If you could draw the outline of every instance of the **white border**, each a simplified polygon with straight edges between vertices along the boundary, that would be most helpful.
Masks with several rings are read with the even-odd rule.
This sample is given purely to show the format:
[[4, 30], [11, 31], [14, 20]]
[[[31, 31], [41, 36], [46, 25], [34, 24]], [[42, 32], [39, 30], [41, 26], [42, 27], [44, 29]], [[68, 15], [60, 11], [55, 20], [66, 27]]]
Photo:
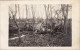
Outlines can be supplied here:
[[[45, 49], [50, 50], [57, 49], [70, 50], [76, 50], [80, 49], [79, 46], [80, 42], [79, 44], [79, 21], [80, 23], [79, 19], [80, 21], [79, 16], [79, 4], [78, 0], [66, 0], [68, 1], [62, 0], [64, 1], [58, 0], [56, 0], [52, 1], [54, 0], [50, 1], [52, 0], [48, 1], [41, 1], [43, 0], [39, 1], [41, 0], [35, 1], [36, 0], [33, 1], [29, 0], [31, 1], [27, 0], [29, 1], [0, 1], [0, 47], [1, 45], [0, 49], [6, 49], [4, 50], [11, 49], [17, 49], [21, 50], [22, 49], [35, 50], [47, 50]], [[8, 35], [7, 37], [8, 33], [8, 6], [11, 4], [72, 4], [72, 47], [9, 47], [8, 44]]]

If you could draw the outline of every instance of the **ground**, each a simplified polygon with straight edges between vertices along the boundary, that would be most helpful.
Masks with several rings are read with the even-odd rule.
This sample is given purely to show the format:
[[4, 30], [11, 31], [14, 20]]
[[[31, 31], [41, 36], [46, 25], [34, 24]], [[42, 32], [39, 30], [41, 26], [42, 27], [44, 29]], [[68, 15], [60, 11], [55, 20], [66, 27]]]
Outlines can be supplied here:
[[[39, 31], [39, 33], [37, 32], [36, 34], [35, 31], [31, 31], [32, 30], [26, 31], [26, 27], [22, 27], [25, 28], [25, 29], [22, 29], [22, 31], [20, 32], [21, 36], [19, 40], [19, 37], [18, 37], [19, 35], [18, 35], [18, 32], [17, 29], [15, 29], [12, 27], [11, 29], [9, 25], [9, 46], [41, 46], [42, 47], [42, 46], [71, 46], [72, 44], [71, 42], [73, 41], [71, 40], [72, 39], [72, 35], [71, 34], [72, 34], [72, 31], [71, 30], [72, 27], [71, 27], [72, 25], [71, 25], [71, 20], [69, 20], [69, 22], [68, 21], [67, 34], [66, 34], [63, 32], [64, 31], [64, 29], [62, 29], [62, 32], [59, 31], [55, 31], [58, 30], [59, 27], [63, 27], [63, 26], [58, 26], [58, 27], [55, 27], [56, 29], [53, 30], [54, 32], [50, 33], [50, 32], [46, 32], [46, 31], [44, 32], [44, 31]], [[20, 25], [23, 26], [23, 24]], [[60, 31], [61, 29], [59, 29]], [[37, 27], [37, 26], [36, 26]], [[29, 28], [30, 29], [30, 28]], [[31, 28], [32, 29], [32, 28]], [[39, 29], [39, 28], [38, 28]], [[11, 31], [12, 30], [12, 31]], [[11, 32], [10, 31], [11, 31]]]
[[[70, 46], [71, 43], [70, 43], [70, 41], [68, 43], [67, 40], [69, 40], [71, 38], [66, 35], [66, 38], [65, 37], [62, 33], [58, 33], [58, 34], [57, 33], [49, 34], [49, 33], [46, 33], [46, 34], [27, 33], [26, 31], [25, 34], [24, 34], [25, 36], [21, 37], [21, 42], [19, 42], [19, 38], [16, 38], [11, 40], [9, 40], [9, 46]], [[55, 34], [57, 34], [56, 36]], [[65, 39], [66, 39], [66, 42]], [[67, 38], [67, 39], [66, 38]]]

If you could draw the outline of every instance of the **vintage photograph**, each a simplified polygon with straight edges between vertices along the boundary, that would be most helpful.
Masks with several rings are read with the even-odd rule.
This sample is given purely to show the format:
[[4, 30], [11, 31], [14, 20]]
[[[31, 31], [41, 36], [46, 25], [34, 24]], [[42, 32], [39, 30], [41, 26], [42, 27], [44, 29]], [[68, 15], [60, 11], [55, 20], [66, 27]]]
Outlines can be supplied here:
[[66, 47], [67, 46], [71, 47], [72, 45], [72, 5], [70, 4], [10, 4], [8, 8], [9, 20], [9, 24], [8, 28], [9, 26], [8, 39], [8, 46], [11, 47], [16, 47], [14, 46], [20, 47], [18, 46], [23, 47], [56, 47], [60, 46], [64, 47], [62, 46]]

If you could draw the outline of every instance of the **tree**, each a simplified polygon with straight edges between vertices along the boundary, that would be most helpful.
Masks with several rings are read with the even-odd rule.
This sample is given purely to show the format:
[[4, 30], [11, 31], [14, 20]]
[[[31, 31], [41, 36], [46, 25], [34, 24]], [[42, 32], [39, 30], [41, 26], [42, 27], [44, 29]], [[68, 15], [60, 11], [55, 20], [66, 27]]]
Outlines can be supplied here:
[[31, 6], [32, 13], [33, 19], [33, 30], [34, 32], [34, 28], [35, 20], [35, 14], [34, 9], [32, 4]]
[[[19, 10], [20, 12], [19, 7], [19, 5], [16, 5], [15, 3], [15, 11], [12, 10], [11, 7], [9, 7], [10, 13], [14, 22], [17, 27], [18, 31], [19, 42], [18, 46], [19, 45], [21, 41], [20, 32], [20, 27], [16, 20], [16, 14], [19, 13], [19, 20], [20, 20], [20, 14]], [[17, 9], [18, 7], [18, 11], [17, 13]], [[19, 22], [20, 22], [20, 21], [19, 21]]]
[[47, 22], [49, 15], [49, 5], [44, 5], [46, 17], [46, 29], [45, 29], [47, 32], [47, 26], [48, 28], [47, 23]]
[[68, 13], [68, 4], [64, 5], [66, 4], [61, 4], [61, 7], [64, 18], [64, 33], [67, 34], [67, 25]]
[[[52, 19], [52, 9], [53, 9], [53, 7], [51, 7], [51, 5], [49, 4], [48, 5], [44, 5], [44, 8], [45, 8], [45, 14], [46, 14], [46, 27], [45, 29], [47, 34], [48, 29], [48, 27], [50, 27], [50, 33], [52, 33], [52, 30], [53, 30], [53, 22], [52, 22], [54, 20]], [[48, 41], [50, 41], [50, 36]], [[49, 46], [49, 42], [47, 44]], [[49, 34], [49, 35], [51, 35]], [[49, 20], [50, 19], [50, 20]], [[50, 22], [49, 21], [50, 21]]]
[[25, 5], [26, 7], [26, 20], [28, 15], [28, 10], [27, 5]]
[[[53, 11], [52, 11], [54, 7], [49, 4], [48, 5], [44, 5], [46, 17], [46, 28], [49, 28], [48, 27], [48, 21], [51, 21], [50, 22], [50, 27], [52, 28], [50, 28], [52, 32], [53, 26], [53, 18], [52, 17]], [[49, 19], [50, 19], [51, 20], [49, 20]], [[47, 30], [48, 29], [46, 29], [46, 30]]]
[[[26, 11], [26, 22], [24, 26], [25, 28], [27, 25], [27, 23], [28, 11], [27, 5], [25, 5]], [[26, 28], [27, 30], [29, 29], [27, 28]]]

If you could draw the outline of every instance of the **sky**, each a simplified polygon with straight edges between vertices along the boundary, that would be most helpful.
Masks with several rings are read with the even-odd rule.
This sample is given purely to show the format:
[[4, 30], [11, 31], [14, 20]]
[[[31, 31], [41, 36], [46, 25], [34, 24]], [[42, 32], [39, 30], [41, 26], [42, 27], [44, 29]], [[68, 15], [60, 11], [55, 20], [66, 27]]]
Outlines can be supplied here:
[[[43, 5], [44, 4], [36, 4], [32, 6], [34, 7], [33, 8], [35, 13], [35, 17], [38, 18], [38, 17], [41, 18], [45, 19], [46, 18], [45, 9]], [[19, 5], [19, 8], [20, 12], [19, 10], [20, 14], [20, 18], [27, 18], [25, 17], [30, 18], [34, 17], [32, 16], [31, 5], [33, 4], [29, 4], [28, 6], [27, 4], [27, 8], [28, 12], [27, 10], [28, 14], [26, 17], [26, 5]], [[50, 5], [53, 7], [52, 11], [53, 11], [52, 15], [54, 18], [55, 12], [55, 10], [60, 9], [60, 4], [55, 5], [57, 4], [53, 5]], [[15, 5], [13, 4], [14, 5], [10, 5], [10, 7], [15, 13]], [[71, 18], [71, 14], [72, 16], [71, 12], [73, 11], [69, 10], [68, 17], [69, 18]], [[17, 11], [16, 18], [19, 18], [19, 14]], [[16, 10], [18, 11], [18, 9]]]

